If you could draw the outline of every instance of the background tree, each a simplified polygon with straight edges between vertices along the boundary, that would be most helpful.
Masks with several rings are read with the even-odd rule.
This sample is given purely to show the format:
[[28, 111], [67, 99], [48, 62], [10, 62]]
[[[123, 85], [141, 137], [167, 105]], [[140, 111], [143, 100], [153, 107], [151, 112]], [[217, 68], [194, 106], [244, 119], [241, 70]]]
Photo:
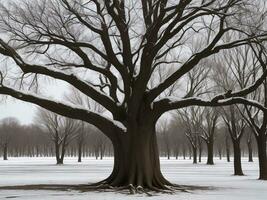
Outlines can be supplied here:
[[37, 114], [37, 120], [40, 124], [42, 126], [46, 129], [47, 134], [49, 135], [54, 144], [57, 164], [63, 164], [64, 159], [66, 151], [66, 149], [70, 142], [77, 137], [78, 131], [79, 133], [80, 124], [76, 121], [72, 119], [66, 118], [51, 112], [41, 109], [40, 109]]
[[169, 161], [170, 158], [172, 153], [171, 150], [172, 150], [171, 145], [171, 132], [168, 130], [169, 128], [167, 120], [161, 120], [163, 121], [159, 122], [158, 129], [158, 137], [162, 144], [162, 149], [165, 153], [165, 155]]
[[234, 175], [238, 175], [240, 176], [244, 175], [242, 170], [241, 151], [240, 145], [241, 139], [244, 134], [247, 124], [243, 118], [239, 113], [237, 108], [233, 106], [229, 106], [229, 108], [224, 110], [222, 116], [223, 119], [230, 135], [231, 141], [232, 139], [234, 158]]
[[[262, 71], [266, 70], [266, 65], [264, 65], [266, 58], [266, 52], [264, 46], [260, 46], [255, 49], [255, 47], [250, 48], [248, 47], [240, 48], [236, 48], [229, 51], [224, 54], [224, 60], [226, 63], [226, 71], [220, 74], [230, 77], [231, 81], [227, 78], [222, 81], [224, 86], [231, 89], [234, 85], [242, 89], [247, 87], [253, 82], [257, 81], [257, 78]], [[257, 139], [258, 152], [259, 157], [260, 175], [260, 179], [266, 179], [267, 168], [266, 143], [266, 125], [264, 122], [264, 118], [266, 110], [267, 105], [266, 100], [266, 78], [260, 87], [252, 93], [248, 94], [249, 98], [259, 102], [262, 107], [257, 107], [249, 106], [245, 105], [244, 109], [238, 109], [241, 115], [249, 126]], [[248, 145], [251, 161], [251, 142], [250, 137], [248, 141]], [[260, 52], [256, 55], [251, 52]], [[257, 26], [261, 27], [262, 23]], [[261, 119], [263, 121], [261, 124]]]
[[81, 122], [79, 127], [76, 139], [77, 143], [78, 155], [78, 162], [82, 162], [82, 152], [84, 145], [86, 137], [86, 132], [87, 130], [85, 126], [86, 126], [85, 123]]
[[253, 162], [253, 140], [252, 135], [253, 137], [253, 132], [251, 131], [247, 131], [247, 141], [248, 155], [248, 160], [249, 162]]
[[[259, 179], [263, 180], [267, 180], [267, 155], [266, 150], [267, 128], [267, 110], [266, 112], [267, 104], [267, 83], [265, 79], [263, 86], [259, 88], [259, 89], [255, 91], [255, 93], [251, 95], [254, 99], [259, 101], [260, 102], [264, 105], [264, 109], [260, 109], [253, 107], [249, 106], [245, 106], [246, 112], [246, 114], [241, 113], [244, 118], [249, 125], [251, 130], [255, 137], [257, 142], [258, 153], [259, 165]], [[248, 143], [249, 146], [252, 143]]]
[[178, 114], [181, 120], [184, 127], [186, 138], [187, 136], [188, 140], [190, 143], [193, 154], [193, 163], [196, 164], [197, 162], [197, 153], [199, 149], [199, 142], [202, 132], [201, 125], [202, 127], [202, 117], [201, 108], [191, 107], [190, 108], [179, 111], [178, 110]]
[[230, 138], [228, 134], [227, 135], [225, 138], [225, 146], [226, 150], [227, 162], [228, 162], [232, 161], [230, 159], [231, 152], [229, 151], [231, 151], [230, 148], [230, 144], [229, 139], [230, 141], [229, 137]]
[[[86, 133], [89, 134], [90, 138], [93, 138], [93, 143], [95, 155], [95, 156], [97, 160], [100, 154], [101, 160], [103, 157], [103, 153], [104, 155], [105, 148], [107, 141], [106, 142], [106, 137], [102, 135], [103, 134], [98, 132], [100, 131], [95, 130], [95, 128], [89, 126], [81, 122], [82, 123], [80, 129], [78, 136], [77, 135], [78, 149], [79, 154], [78, 157], [78, 162], [81, 162], [81, 150], [84, 142], [85, 136], [85, 131], [93, 131], [90, 133]], [[85, 95], [79, 92], [72, 87], [71, 89], [70, 87], [70, 92], [66, 94], [65, 95], [66, 100], [74, 104], [82, 106], [96, 113], [100, 114], [104, 114], [107, 110], [102, 106]], [[99, 136], [97, 135], [95, 134], [99, 134]]]
[[14, 118], [4, 118], [0, 123], [0, 145], [2, 149], [3, 153], [3, 160], [8, 160], [8, 148], [10, 144], [10, 141], [12, 136], [10, 135], [14, 134], [14, 131], [16, 131], [19, 124], [18, 120]]
[[214, 143], [216, 127], [218, 123], [219, 113], [214, 109], [209, 109], [205, 108], [203, 112], [203, 122], [202, 129], [203, 131], [201, 137], [205, 142], [207, 146], [207, 164], [212, 165], [214, 164], [213, 155], [214, 157]]

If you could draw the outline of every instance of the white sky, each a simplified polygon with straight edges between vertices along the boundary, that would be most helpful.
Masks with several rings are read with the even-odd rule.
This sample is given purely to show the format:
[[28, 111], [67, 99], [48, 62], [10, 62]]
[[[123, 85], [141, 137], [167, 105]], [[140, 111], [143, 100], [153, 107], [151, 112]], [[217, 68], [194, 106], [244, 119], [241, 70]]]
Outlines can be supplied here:
[[[0, 120], [7, 117], [14, 117], [18, 119], [22, 124], [30, 124], [33, 122], [37, 106], [33, 104], [17, 100], [13, 98], [9, 97], [6, 100], [2, 102], [0, 100]], [[54, 82], [49, 84], [47, 83], [45, 89], [43, 86], [42, 92], [45, 96], [50, 98], [53, 99], [57, 99], [57, 100], [61, 99], [63, 95], [67, 90], [67, 84], [61, 81], [56, 83]]]
[[33, 121], [35, 110], [35, 106], [34, 106], [31, 104], [24, 102], [16, 100], [9, 98], [10, 99], [5, 102], [1, 103], [0, 108], [0, 120], [7, 117], [14, 117], [18, 119], [22, 124], [29, 124]]

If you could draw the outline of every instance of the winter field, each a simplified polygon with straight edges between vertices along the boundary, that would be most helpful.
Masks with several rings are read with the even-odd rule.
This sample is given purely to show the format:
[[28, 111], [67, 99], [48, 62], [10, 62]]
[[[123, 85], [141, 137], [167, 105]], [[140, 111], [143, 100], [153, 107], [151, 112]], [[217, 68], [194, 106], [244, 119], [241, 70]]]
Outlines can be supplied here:
[[[168, 200], [247, 200], [265, 200], [267, 197], [267, 182], [257, 180], [258, 172], [258, 164], [256, 158], [253, 163], [248, 163], [245, 157], [243, 161], [243, 169], [246, 176], [240, 177], [232, 176], [233, 170], [233, 163], [228, 163], [224, 160], [219, 160], [215, 159], [216, 164], [213, 166], [208, 166], [204, 164], [193, 165], [191, 160], [177, 160], [173, 159], [169, 160], [162, 158], [161, 161], [162, 171], [167, 179], [175, 183], [184, 185], [205, 186], [212, 186], [212, 189], [190, 191], [189, 193], [179, 192], [173, 195], [165, 194], [156, 194], [152, 197], [148, 197], [144, 194], [140, 195], [130, 195], [112, 192], [90, 192], [62, 191], [10, 190], [0, 190], [0, 199], [37, 200], [35, 199], [46, 200], [50, 199], [54, 200], [108, 200], [127, 199], [125, 200], [140, 199], [138, 200], [148, 199], [159, 200], [168, 198]], [[102, 160], [96, 160], [92, 158], [85, 158], [81, 164], [76, 163], [76, 158], [66, 158], [64, 166], [56, 166], [54, 158], [9, 158], [9, 161], [0, 161], [0, 186], [5, 186], [43, 184], [83, 184], [96, 182], [101, 180], [108, 176], [112, 169], [113, 159], [109, 158]]]

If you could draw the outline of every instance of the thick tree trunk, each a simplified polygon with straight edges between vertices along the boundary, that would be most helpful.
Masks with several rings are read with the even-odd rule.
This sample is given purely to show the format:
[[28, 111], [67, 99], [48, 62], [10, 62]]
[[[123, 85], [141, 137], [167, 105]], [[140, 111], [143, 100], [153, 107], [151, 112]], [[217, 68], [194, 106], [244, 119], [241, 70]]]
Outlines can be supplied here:
[[242, 170], [241, 157], [240, 141], [238, 140], [233, 140], [234, 157], [234, 175], [240, 176], [244, 175]]
[[4, 144], [3, 151], [3, 160], [8, 160], [8, 148], [7, 144]]
[[208, 153], [207, 164], [210, 165], [214, 165], [213, 154], [214, 150], [213, 149], [213, 141], [209, 141], [208, 143], [207, 141], [207, 149]]
[[121, 135], [117, 135], [117, 137], [111, 138], [114, 148], [114, 166], [112, 174], [103, 182], [112, 186], [118, 187], [125, 186], [132, 186], [136, 188], [140, 187], [144, 188], [148, 188], [153, 190], [162, 189], [166, 189], [166, 185], [171, 185], [163, 176], [160, 169], [159, 153], [158, 151], [157, 140], [155, 132], [155, 126], [142, 125], [144, 126], [138, 127], [134, 126], [130, 128], [128, 133]]
[[266, 138], [265, 134], [259, 134], [261, 135], [257, 137], [258, 154], [259, 164], [259, 179], [262, 180], [267, 180], [267, 163], [266, 146]]

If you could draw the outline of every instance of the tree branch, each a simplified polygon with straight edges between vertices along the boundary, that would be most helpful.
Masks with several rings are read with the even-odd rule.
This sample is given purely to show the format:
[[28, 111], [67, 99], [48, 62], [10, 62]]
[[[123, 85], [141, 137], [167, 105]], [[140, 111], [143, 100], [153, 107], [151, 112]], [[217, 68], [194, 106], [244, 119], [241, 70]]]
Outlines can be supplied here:
[[84, 109], [80, 107], [65, 103], [58, 102], [41, 97], [34, 94], [31, 94], [27, 93], [7, 87], [1, 85], [0, 90], [0, 94], [7, 95], [11, 96], [17, 99], [35, 104], [63, 116], [79, 120], [85, 121], [95, 126], [99, 129], [110, 138], [114, 132], [121, 132], [121, 133], [125, 132], [125, 127], [119, 122], [114, 121], [96, 113]]

